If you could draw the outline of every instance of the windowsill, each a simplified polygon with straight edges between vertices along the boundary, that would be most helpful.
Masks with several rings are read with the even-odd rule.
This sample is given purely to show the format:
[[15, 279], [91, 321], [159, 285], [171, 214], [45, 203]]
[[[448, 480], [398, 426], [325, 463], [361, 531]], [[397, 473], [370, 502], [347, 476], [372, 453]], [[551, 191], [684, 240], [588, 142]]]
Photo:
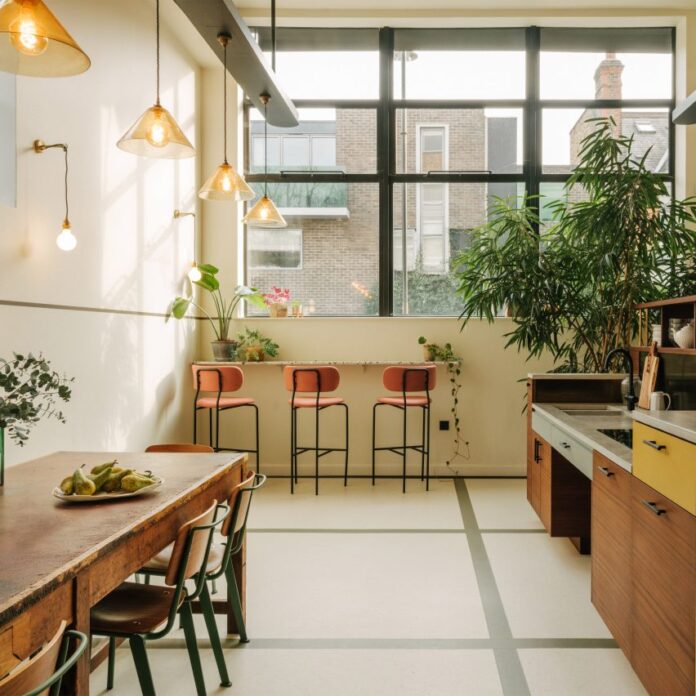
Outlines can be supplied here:
[[[335, 315], [305, 315], [302, 317], [281, 317], [255, 316], [241, 317], [237, 320], [244, 321], [255, 321], [257, 320], [278, 322], [295, 321], [300, 321], [304, 319], [315, 320], [347, 320], [351, 321], [360, 320], [368, 320], [372, 321], [379, 320], [395, 320], [418, 321], [426, 320], [430, 321], [437, 320], [457, 320], [460, 318], [456, 315], [447, 316], [427, 315], [405, 316], [377, 316]], [[494, 320], [511, 320], [512, 317], [495, 317]], [[475, 317], [471, 319], [477, 319], [481, 321], [489, 321], [484, 318]]]
[[291, 208], [280, 208], [279, 210], [284, 217], [291, 218], [326, 219], [348, 220], [350, 217], [350, 213], [347, 207], [295, 207]]

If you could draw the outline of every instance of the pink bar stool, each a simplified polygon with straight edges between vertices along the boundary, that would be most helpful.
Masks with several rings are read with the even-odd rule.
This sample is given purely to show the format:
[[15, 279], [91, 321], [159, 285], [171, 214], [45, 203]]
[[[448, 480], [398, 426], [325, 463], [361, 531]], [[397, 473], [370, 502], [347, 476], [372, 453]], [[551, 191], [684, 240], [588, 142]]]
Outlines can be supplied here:
[[[246, 452], [255, 454], [256, 460], [256, 474], [260, 472], [259, 411], [254, 399], [249, 397], [235, 397], [222, 395], [240, 390], [244, 382], [244, 373], [238, 366], [206, 366], [192, 365], [193, 379], [196, 392], [194, 402], [193, 425], [194, 443], [197, 443], [197, 420], [198, 410], [209, 410], [209, 443], [217, 451], [235, 451]], [[253, 408], [255, 412], [255, 449], [233, 448], [224, 448], [219, 446], [220, 424], [220, 412], [244, 407]], [[215, 412], [215, 443], [213, 446], [213, 412]], [[200, 396], [201, 392], [215, 394], [212, 396]]]
[[[406, 493], [406, 477], [407, 451], [412, 450], [421, 453], [421, 480], [426, 479], [426, 490], [429, 490], [430, 454], [430, 390], [436, 387], [436, 365], [425, 365], [416, 367], [392, 366], [386, 368], [383, 373], [383, 386], [390, 392], [400, 392], [400, 396], [379, 397], [373, 408], [372, 441], [372, 482], [374, 486], [376, 477], [375, 460], [377, 451], [388, 451], [400, 455], [403, 461], [402, 492]], [[388, 406], [401, 409], [403, 413], [403, 439], [400, 445], [376, 447], [376, 416], [378, 406]], [[422, 408], [422, 439], [420, 444], [407, 445], [407, 416], [409, 408]], [[422, 392], [414, 396], [413, 392]]]
[[[342, 398], [321, 396], [323, 393], [335, 391], [340, 384], [340, 375], [338, 370], [331, 366], [306, 367], [286, 366], [284, 370], [285, 388], [293, 393], [289, 402], [291, 406], [291, 493], [294, 493], [294, 487], [298, 480], [298, 456], [306, 452], [315, 452], [315, 495], [319, 493], [319, 459], [329, 453], [338, 451], [345, 452], [344, 485], [347, 485], [348, 469], [349, 435], [348, 407]], [[345, 409], [345, 448], [320, 447], [320, 411], [338, 405]], [[313, 409], [315, 413], [315, 447], [302, 447], [297, 444], [297, 414], [300, 409]], [[311, 396], [296, 396], [299, 394], [314, 394]]]

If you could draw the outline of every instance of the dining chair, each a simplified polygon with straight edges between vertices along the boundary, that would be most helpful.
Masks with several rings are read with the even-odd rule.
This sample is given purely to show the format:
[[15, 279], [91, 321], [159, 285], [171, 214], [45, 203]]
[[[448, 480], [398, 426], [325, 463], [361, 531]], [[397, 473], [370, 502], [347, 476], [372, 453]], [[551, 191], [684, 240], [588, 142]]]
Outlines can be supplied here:
[[[191, 603], [199, 597], [206, 588], [205, 572], [215, 529], [223, 525], [229, 514], [229, 506], [214, 501], [206, 511], [182, 525], [177, 532], [162, 586], [124, 582], [100, 601], [92, 608], [90, 618], [92, 634], [107, 636], [109, 640], [107, 689], [113, 688], [115, 661], [116, 638], [128, 639], [143, 696], [155, 696], [155, 690], [146, 650], [146, 641], [156, 640], [167, 635], [173, 628], [178, 614], [181, 619], [196, 689], [197, 696], [205, 696], [206, 691], [196, 638]], [[189, 592], [186, 580], [194, 580], [193, 591]]]
[[[244, 373], [238, 366], [222, 366], [212, 367], [192, 365], [195, 392], [193, 422], [194, 443], [197, 443], [197, 421], [198, 412], [202, 410], [209, 410], [209, 444], [214, 447], [215, 451], [236, 451], [252, 453], [256, 456], [256, 472], [260, 471], [259, 410], [253, 398], [228, 396], [227, 394], [240, 390], [244, 382]], [[251, 449], [220, 447], [220, 412], [239, 408], [253, 408], [255, 415], [255, 448]], [[215, 444], [213, 444], [213, 411], [215, 415]], [[212, 396], [201, 396], [201, 392], [215, 394]]]
[[[436, 385], [436, 365], [426, 365], [421, 367], [390, 366], [383, 371], [383, 386], [390, 392], [401, 392], [399, 396], [387, 396], [378, 398], [373, 407], [372, 432], [372, 484], [375, 485], [376, 469], [376, 451], [388, 451], [400, 455], [403, 461], [402, 492], [406, 493], [406, 477], [407, 455], [409, 450], [419, 452], [421, 456], [421, 480], [426, 479], [426, 490], [429, 490], [430, 462], [430, 407], [431, 403], [430, 392]], [[399, 445], [376, 447], [376, 424], [377, 408], [381, 406], [388, 406], [400, 409], [403, 414], [402, 441]], [[420, 444], [407, 445], [407, 417], [409, 408], [422, 408], [422, 438]], [[414, 391], [422, 394], [413, 395]]]
[[[55, 635], [34, 655], [27, 660], [21, 663], [0, 680], [0, 696], [38, 696], [46, 693], [50, 689], [50, 696], [57, 696], [60, 690], [62, 679], [66, 673], [70, 671], [88, 646], [88, 639], [85, 634], [74, 630], [65, 631], [67, 623], [62, 621]], [[78, 642], [70, 657], [68, 657], [69, 646], [71, 639]]]
[[[340, 374], [337, 368], [330, 366], [321, 366], [309, 368], [289, 365], [284, 368], [285, 389], [293, 393], [290, 400], [291, 412], [291, 470], [290, 475], [291, 493], [294, 493], [294, 487], [298, 480], [298, 456], [307, 452], [315, 452], [315, 495], [319, 493], [319, 459], [331, 452], [345, 452], [344, 485], [347, 486], [349, 447], [349, 408], [342, 398], [333, 396], [321, 396], [327, 392], [333, 392], [338, 388], [340, 381]], [[345, 408], [345, 448], [320, 447], [320, 412], [335, 405]], [[315, 416], [315, 443], [313, 447], [302, 447], [298, 445], [297, 425], [298, 421], [297, 415], [300, 409], [313, 409]]]
[[200, 444], [175, 443], [173, 444], [156, 444], [148, 446], [145, 451], [147, 453], [214, 453], [214, 448], [208, 445]]
[[[213, 545], [209, 554], [205, 578], [213, 583], [224, 575], [227, 583], [227, 600], [232, 611], [239, 633], [241, 643], [249, 642], [245, 624], [239, 590], [234, 573], [232, 559], [242, 551], [253, 493], [265, 484], [267, 476], [251, 472], [247, 478], [234, 486], [228, 499], [228, 506], [231, 511], [220, 530], [225, 540], [222, 550]], [[200, 597], [200, 603], [220, 676], [222, 687], [231, 685], [227, 670], [213, 606], [208, 588], [204, 585]], [[170, 545], [148, 562], [140, 572], [148, 575], [163, 576], [168, 566], [174, 548]]]

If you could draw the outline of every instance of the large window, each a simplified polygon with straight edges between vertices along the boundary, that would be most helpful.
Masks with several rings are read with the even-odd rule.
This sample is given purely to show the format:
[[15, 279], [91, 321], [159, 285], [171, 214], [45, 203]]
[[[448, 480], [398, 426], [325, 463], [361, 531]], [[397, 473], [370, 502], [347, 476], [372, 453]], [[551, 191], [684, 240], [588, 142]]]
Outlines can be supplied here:
[[[278, 31], [277, 73], [300, 113], [300, 125], [289, 129], [268, 128], [268, 176], [263, 176], [264, 147], [262, 116], [247, 108], [246, 176], [260, 195], [264, 184], [290, 224], [286, 231], [247, 230], [247, 281], [265, 291], [272, 285], [282, 285], [316, 315], [459, 315], [455, 271], [458, 254], [468, 246], [472, 230], [486, 221], [495, 198], [518, 199], [525, 193], [538, 198], [542, 224], [550, 223], [553, 201], [569, 196], [563, 186], [577, 164], [583, 140], [597, 117], [612, 117], [616, 134], [632, 138], [634, 153], [668, 181], [674, 180], [674, 134], [669, 115], [674, 105], [674, 30], [670, 28], [526, 28], [494, 29], [315, 29], [283, 28]], [[270, 31], [257, 30], [262, 50], [270, 50]]]

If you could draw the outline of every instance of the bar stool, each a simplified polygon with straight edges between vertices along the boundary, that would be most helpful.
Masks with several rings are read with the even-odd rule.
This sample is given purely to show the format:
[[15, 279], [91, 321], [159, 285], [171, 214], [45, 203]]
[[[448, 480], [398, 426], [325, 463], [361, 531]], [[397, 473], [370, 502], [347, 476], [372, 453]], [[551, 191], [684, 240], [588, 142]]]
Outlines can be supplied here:
[[[340, 384], [340, 372], [333, 366], [324, 366], [309, 368], [293, 366], [285, 366], [284, 371], [285, 388], [293, 393], [289, 402], [291, 406], [291, 493], [294, 493], [294, 487], [298, 480], [297, 465], [298, 455], [308, 452], [315, 452], [315, 494], [318, 495], [319, 487], [319, 459], [329, 453], [338, 451], [345, 452], [344, 486], [347, 485], [348, 467], [349, 437], [348, 406], [341, 397], [323, 397], [322, 393], [335, 391]], [[345, 448], [320, 447], [320, 412], [335, 405], [345, 408]], [[297, 444], [297, 414], [299, 409], [313, 409], [315, 413], [315, 447], [302, 447]], [[296, 396], [313, 392], [314, 396]]]
[[[253, 398], [223, 396], [223, 394], [238, 391], [244, 384], [244, 372], [237, 366], [226, 366], [212, 367], [192, 365], [195, 391], [193, 425], [194, 443], [197, 443], [197, 414], [199, 410], [209, 410], [209, 441], [216, 451], [237, 451], [254, 453], [256, 458], [256, 470], [259, 474], [260, 468], [259, 412]], [[243, 407], [253, 408], [255, 412], [255, 449], [231, 448], [220, 448], [219, 443], [220, 430], [219, 426], [220, 412]], [[215, 443], [213, 446], [213, 410], [215, 414]], [[201, 392], [215, 393], [215, 396], [200, 396]]]
[[[430, 390], [436, 386], [436, 365], [425, 365], [421, 367], [390, 366], [383, 371], [383, 385], [388, 391], [401, 392], [400, 396], [393, 397], [389, 396], [379, 398], [373, 407], [372, 432], [372, 484], [375, 485], [375, 457], [377, 451], [390, 451], [403, 457], [402, 492], [406, 493], [406, 477], [407, 451], [412, 450], [421, 453], [421, 480], [426, 479], [426, 490], [429, 490], [430, 452]], [[376, 447], [376, 416], [378, 406], [388, 406], [400, 409], [403, 413], [403, 439], [401, 445]], [[422, 408], [422, 442], [417, 445], [407, 445], [407, 417], [409, 408]], [[425, 395], [408, 395], [413, 392], [425, 392]]]

